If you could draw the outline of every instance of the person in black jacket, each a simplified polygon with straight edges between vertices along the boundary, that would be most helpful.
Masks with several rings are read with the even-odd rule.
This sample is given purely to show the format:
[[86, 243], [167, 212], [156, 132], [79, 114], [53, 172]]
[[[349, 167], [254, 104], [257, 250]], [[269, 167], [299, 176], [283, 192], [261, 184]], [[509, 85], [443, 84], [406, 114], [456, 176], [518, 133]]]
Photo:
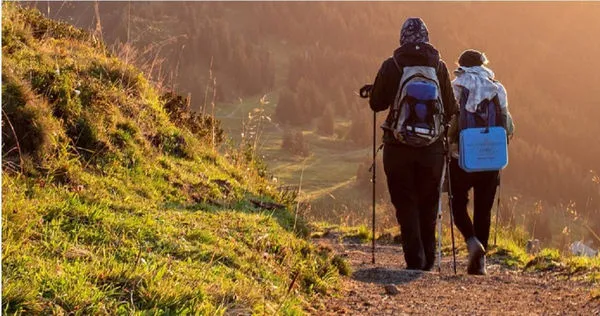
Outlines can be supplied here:
[[[444, 158], [445, 148], [441, 137], [431, 145], [424, 147], [413, 147], [399, 142], [390, 130], [384, 128], [384, 144], [383, 161], [388, 187], [392, 202], [396, 210], [396, 216], [400, 226], [402, 245], [407, 269], [416, 270], [431, 270], [435, 263], [435, 234], [436, 216]], [[394, 103], [402, 75], [403, 68], [410, 66], [429, 66], [435, 68], [444, 110], [444, 122], [447, 123], [454, 114], [458, 111], [446, 64], [441, 60], [439, 52], [429, 42], [428, 30], [424, 22], [419, 18], [408, 18], [403, 25], [400, 38], [400, 47], [394, 51], [393, 56], [384, 61], [377, 75], [371, 91], [369, 103], [373, 111], [382, 111], [388, 109]], [[389, 112], [386, 121], [386, 125], [393, 119]]]

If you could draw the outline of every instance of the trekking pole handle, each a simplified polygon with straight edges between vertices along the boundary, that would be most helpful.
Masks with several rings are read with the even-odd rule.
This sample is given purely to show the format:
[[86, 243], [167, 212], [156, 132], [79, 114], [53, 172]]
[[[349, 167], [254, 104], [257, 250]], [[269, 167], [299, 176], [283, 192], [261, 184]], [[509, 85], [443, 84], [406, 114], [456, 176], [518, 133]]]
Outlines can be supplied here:
[[366, 84], [359, 90], [359, 94], [361, 98], [368, 98], [370, 97], [373, 86], [372, 84]]

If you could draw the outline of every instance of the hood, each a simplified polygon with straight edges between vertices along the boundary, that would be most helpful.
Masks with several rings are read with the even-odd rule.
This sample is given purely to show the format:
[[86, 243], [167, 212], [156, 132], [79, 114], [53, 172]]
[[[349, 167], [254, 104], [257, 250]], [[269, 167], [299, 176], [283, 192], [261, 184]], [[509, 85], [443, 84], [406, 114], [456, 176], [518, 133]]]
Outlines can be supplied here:
[[467, 67], [461, 66], [453, 72], [457, 78], [452, 82], [453, 86], [465, 88], [469, 91], [468, 99], [466, 100], [465, 107], [467, 111], [475, 113], [479, 104], [482, 101], [486, 99], [490, 100], [495, 96], [502, 92], [498, 84], [493, 80], [494, 74], [492, 70], [484, 66]]
[[477, 66], [471, 67], [459, 66], [454, 72], [454, 74], [458, 77], [462, 75], [463, 74], [470, 74], [480, 76], [484, 78], [493, 79], [494, 79], [495, 75], [493, 71], [490, 69], [484, 66]]
[[394, 58], [403, 66], [413, 66], [418, 65], [429, 66], [436, 67], [440, 59], [440, 54], [431, 44], [427, 43], [409, 43], [404, 45], [403, 45], [396, 49], [393, 54]]
[[414, 43], [418, 43], [429, 42], [429, 37], [428, 30], [423, 20], [419, 18], [408, 18], [404, 23], [401, 29], [400, 36], [400, 42], [399, 40], [401, 46], [407, 44]]

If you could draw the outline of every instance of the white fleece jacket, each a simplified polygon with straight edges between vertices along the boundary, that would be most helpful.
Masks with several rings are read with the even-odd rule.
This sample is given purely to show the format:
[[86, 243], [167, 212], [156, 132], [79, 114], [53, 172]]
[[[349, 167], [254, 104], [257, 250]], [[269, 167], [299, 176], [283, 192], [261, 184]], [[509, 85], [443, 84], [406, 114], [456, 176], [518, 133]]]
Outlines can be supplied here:
[[508, 109], [507, 95], [506, 90], [500, 82], [493, 80], [495, 75], [492, 70], [484, 66], [466, 67], [461, 66], [453, 72], [456, 77], [452, 82], [454, 93], [457, 98], [461, 95], [461, 91], [464, 87], [470, 91], [465, 105], [465, 109], [470, 112], [475, 113], [479, 103], [486, 99], [491, 99], [496, 95], [498, 96], [499, 104], [503, 118], [506, 123], [507, 134], [512, 135], [514, 131], [514, 127], [511, 115]]

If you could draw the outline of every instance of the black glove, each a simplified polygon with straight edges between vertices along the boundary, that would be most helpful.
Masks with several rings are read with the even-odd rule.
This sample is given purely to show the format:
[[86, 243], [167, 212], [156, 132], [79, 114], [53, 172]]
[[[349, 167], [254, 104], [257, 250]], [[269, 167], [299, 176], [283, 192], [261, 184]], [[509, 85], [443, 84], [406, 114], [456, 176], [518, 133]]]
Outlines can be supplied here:
[[361, 98], [369, 98], [371, 95], [371, 93], [373, 86], [372, 84], [369, 84], [365, 85], [359, 90], [359, 94]]

